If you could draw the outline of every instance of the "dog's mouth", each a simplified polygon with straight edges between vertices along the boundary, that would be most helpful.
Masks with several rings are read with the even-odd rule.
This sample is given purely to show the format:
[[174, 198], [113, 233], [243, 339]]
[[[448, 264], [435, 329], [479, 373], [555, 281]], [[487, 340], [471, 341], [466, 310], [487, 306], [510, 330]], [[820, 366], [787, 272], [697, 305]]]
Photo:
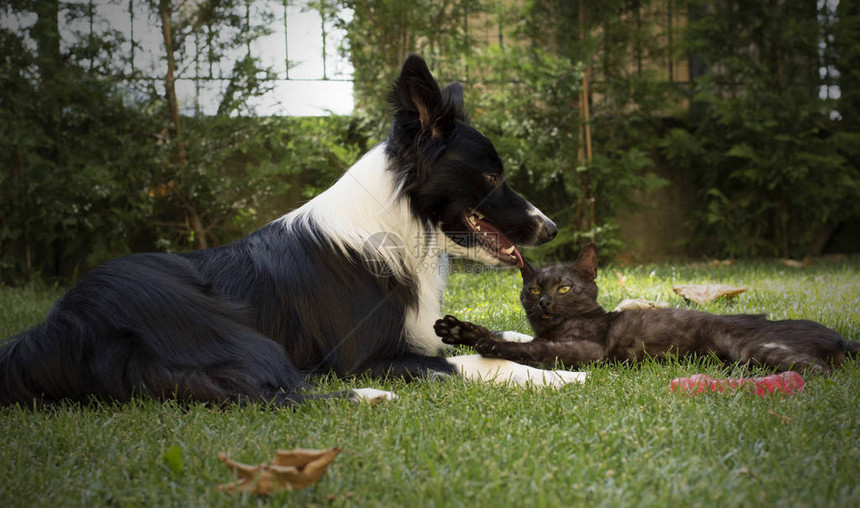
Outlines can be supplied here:
[[515, 264], [522, 268], [524, 264], [523, 259], [515, 244], [504, 235], [501, 231], [486, 220], [485, 216], [476, 210], [470, 210], [465, 213], [465, 223], [477, 241], [478, 246], [486, 252], [503, 263], [511, 265]]

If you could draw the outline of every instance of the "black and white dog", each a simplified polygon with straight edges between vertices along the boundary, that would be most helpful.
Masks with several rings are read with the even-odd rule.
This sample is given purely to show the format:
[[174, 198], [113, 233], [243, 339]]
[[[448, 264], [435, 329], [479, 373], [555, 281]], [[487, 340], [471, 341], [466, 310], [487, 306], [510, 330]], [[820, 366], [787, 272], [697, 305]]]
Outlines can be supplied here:
[[[550, 220], [506, 185], [501, 161], [490, 141], [469, 125], [459, 83], [440, 89], [421, 57], [413, 56], [406, 61], [390, 95], [395, 117], [388, 139], [368, 152], [333, 186], [303, 206], [231, 245], [183, 254], [134, 254], [97, 267], [55, 304], [44, 322], [11, 338], [0, 345], [0, 404], [100, 398], [123, 401], [135, 394], [205, 401], [269, 401], [286, 406], [315, 396], [302, 393], [306, 375], [325, 372], [420, 377], [458, 373], [480, 379], [490, 371], [521, 378], [525, 367], [472, 357], [437, 357], [444, 345], [434, 333], [433, 324], [441, 315], [441, 299], [445, 284], [445, 252], [494, 265], [515, 265], [522, 260], [515, 245], [537, 245], [552, 239], [558, 230]], [[355, 390], [339, 395], [354, 398], [377, 395], [376, 391]], [[560, 375], [532, 369], [525, 376], [540, 381], [540, 374]]]

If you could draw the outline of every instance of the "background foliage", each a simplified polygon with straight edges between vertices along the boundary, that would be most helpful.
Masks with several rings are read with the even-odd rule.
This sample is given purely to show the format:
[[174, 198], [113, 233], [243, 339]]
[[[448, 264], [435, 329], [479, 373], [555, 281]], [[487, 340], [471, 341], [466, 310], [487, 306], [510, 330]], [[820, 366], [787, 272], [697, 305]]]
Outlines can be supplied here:
[[[420, 0], [406, 3], [371, 0], [317, 0], [304, 3], [347, 30], [343, 48], [355, 66], [356, 113], [350, 117], [306, 118], [255, 117], [250, 100], [270, 90], [272, 73], [249, 51], [235, 61], [215, 116], [179, 109], [170, 93], [169, 76], [154, 82], [123, 74], [126, 42], [116, 30], [97, 38], [81, 33], [61, 46], [57, 27], [87, 16], [85, 4], [65, 4], [61, 20], [58, 1], [0, 2], [4, 17], [25, 13], [39, 19], [26, 34], [3, 25], [0, 40], [0, 281], [18, 281], [36, 276], [68, 279], [109, 258], [136, 250], [181, 250], [225, 243], [284, 212], [327, 186], [369, 146], [385, 137], [389, 114], [384, 95], [408, 52], [424, 54], [440, 82], [463, 81], [473, 122], [496, 143], [514, 185], [560, 224], [561, 235], [538, 256], [570, 258], [583, 240], [598, 240], [606, 254], [624, 251], [616, 216], [635, 207], [632, 195], [678, 182], [657, 175], [682, 174], [697, 194], [687, 215], [690, 251], [716, 256], [803, 256], [822, 252], [835, 233], [860, 220], [860, 108], [857, 70], [860, 66], [860, 13], [854, 3], [841, 1], [835, 13], [823, 2], [788, 0], [782, 2], [609, 0], [600, 2]], [[168, 0], [147, 2], [154, 19], [166, 19], [172, 43], [162, 56], [179, 74], [194, 62], [223, 62], [225, 53], [269, 32], [265, 17], [257, 26], [243, 24], [244, 1], [204, 1], [193, 14]], [[671, 61], [691, 61], [689, 80], [674, 80]], [[593, 157], [586, 156], [585, 127], [592, 133]], [[821, 88], [836, 84], [842, 95], [821, 94]], [[585, 116], [581, 96], [589, 97], [590, 114]]]
[[[843, 49], [857, 47], [857, 34], [845, 30], [854, 21], [847, 18], [835, 26], [821, 22], [813, 2], [794, 0], [782, 2], [708, 2], [690, 1], [690, 11], [697, 14], [688, 27], [687, 46], [705, 68], [720, 70], [698, 76], [693, 85], [693, 105], [683, 127], [673, 129], [664, 139], [664, 148], [671, 162], [691, 168], [703, 206], [694, 211], [695, 235], [692, 240], [725, 255], [801, 255], [819, 250], [837, 224], [859, 213], [860, 180], [856, 158], [860, 132], [839, 101], [818, 98], [825, 66], [852, 73], [850, 50], [844, 52], [828, 47], [825, 42], [835, 43], [834, 32], [841, 26], [839, 41]], [[853, 94], [849, 85], [843, 93]]]
[[[117, 31], [98, 38], [81, 35], [61, 50], [58, 25], [86, 17], [86, 10], [66, 9], [68, 19], [58, 19], [59, 2], [1, 3], [6, 15], [26, 13], [39, 17], [27, 34], [6, 28], [0, 29], [0, 90], [0, 162], [0, 281], [18, 281], [34, 277], [73, 279], [81, 272], [108, 259], [137, 250], [184, 250], [221, 244], [237, 238], [326, 187], [367, 148], [367, 137], [358, 131], [356, 119], [344, 117], [310, 118], [254, 117], [248, 101], [266, 91], [272, 75], [249, 54], [235, 62], [215, 115], [204, 116], [198, 111], [180, 115], [168, 84], [122, 75], [123, 60], [130, 56], [117, 53], [125, 41]], [[249, 40], [266, 32], [265, 27], [243, 27], [243, 2], [209, 2], [192, 17], [180, 11], [178, 4], [162, 1], [147, 3], [156, 20], [163, 11], [170, 21], [174, 66], [180, 70], [196, 58], [219, 60], [227, 47], [244, 47]], [[207, 35], [201, 47], [189, 44], [197, 31]], [[27, 46], [26, 37], [38, 42], [37, 49]], [[210, 36], [213, 25], [221, 36]]]

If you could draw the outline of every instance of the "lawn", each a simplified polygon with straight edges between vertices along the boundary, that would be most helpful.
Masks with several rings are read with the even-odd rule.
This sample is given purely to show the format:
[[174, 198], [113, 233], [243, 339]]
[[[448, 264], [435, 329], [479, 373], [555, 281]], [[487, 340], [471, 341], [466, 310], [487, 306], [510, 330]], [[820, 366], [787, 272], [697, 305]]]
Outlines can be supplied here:
[[[483, 385], [458, 379], [430, 382], [320, 379], [317, 390], [376, 385], [399, 393], [400, 400], [375, 406], [337, 401], [313, 402], [294, 411], [262, 409], [254, 406], [219, 409], [138, 400], [126, 405], [62, 405], [49, 410], [0, 409], [3, 446], [0, 455], [0, 506], [141, 504], [146, 505], [211, 505], [254, 504], [399, 506], [726, 505], [858, 506], [860, 498], [860, 361], [851, 361], [830, 377], [808, 377], [805, 392], [791, 397], [760, 398], [744, 392], [684, 398], [666, 392], [671, 378], [704, 372], [713, 376], [763, 374], [763, 370], [726, 369], [708, 358], [637, 365], [592, 366], [587, 384], [552, 390]], [[604, 268], [599, 277], [602, 304], [610, 309], [623, 298], [642, 297], [687, 307], [671, 290], [672, 284], [712, 282], [746, 286], [750, 290], [733, 301], [710, 304], [706, 309], [717, 312], [765, 312], [775, 319], [806, 318], [821, 321], [849, 338], [860, 341], [860, 257], [795, 269], [776, 262], [746, 262], [715, 268], [675, 265]], [[344, 450], [317, 485], [302, 491], [279, 493], [268, 498], [229, 497], [214, 488], [232, 477], [215, 456], [222, 451], [243, 462], [265, 461], [276, 449], [336, 447]], [[489, 326], [529, 332], [518, 303], [519, 277], [513, 270], [451, 275], [445, 311]], [[0, 288], [0, 336], [4, 337], [40, 320], [61, 290]]]

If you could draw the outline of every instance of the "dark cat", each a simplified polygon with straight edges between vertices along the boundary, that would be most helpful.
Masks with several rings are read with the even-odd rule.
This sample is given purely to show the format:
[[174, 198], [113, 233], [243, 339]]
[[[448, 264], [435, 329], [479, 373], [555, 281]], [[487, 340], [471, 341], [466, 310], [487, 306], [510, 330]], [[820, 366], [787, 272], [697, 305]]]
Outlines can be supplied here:
[[805, 320], [768, 321], [763, 315], [719, 315], [684, 309], [625, 310], [618, 312], [606, 312], [597, 302], [598, 287], [595, 282], [598, 259], [596, 246], [589, 244], [582, 251], [573, 265], [558, 265], [535, 269], [526, 261], [522, 269], [523, 285], [521, 300], [535, 335], [531, 342], [507, 342], [503, 333], [494, 333], [478, 325], [462, 322], [451, 316], [437, 321], [433, 328], [445, 343], [473, 346], [482, 356], [552, 367], [558, 361], [567, 366], [577, 366], [603, 360], [636, 361], [648, 357], [659, 358], [670, 352], [677, 356], [714, 354], [725, 362], [755, 362], [783, 370], [793, 369], [826, 372], [842, 363], [846, 356], [860, 353], [860, 342], [847, 341], [838, 333], [818, 323]]

